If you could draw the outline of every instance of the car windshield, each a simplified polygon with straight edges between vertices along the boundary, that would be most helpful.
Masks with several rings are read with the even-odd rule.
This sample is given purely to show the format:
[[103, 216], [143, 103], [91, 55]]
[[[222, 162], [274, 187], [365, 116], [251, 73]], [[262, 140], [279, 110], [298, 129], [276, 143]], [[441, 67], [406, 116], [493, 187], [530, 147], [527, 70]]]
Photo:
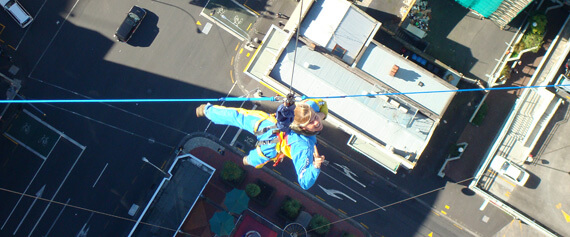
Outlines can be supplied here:
[[141, 19], [135, 14], [131, 12], [128, 14], [128, 15], [131, 20], [136, 23], [137, 22]]

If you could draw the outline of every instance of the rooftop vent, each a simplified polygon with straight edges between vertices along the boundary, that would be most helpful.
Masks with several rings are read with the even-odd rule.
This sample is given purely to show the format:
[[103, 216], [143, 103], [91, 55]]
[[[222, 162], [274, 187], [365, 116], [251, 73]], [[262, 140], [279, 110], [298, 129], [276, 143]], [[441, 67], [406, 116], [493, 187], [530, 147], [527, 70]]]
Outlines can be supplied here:
[[392, 65], [394, 66], [392, 67], [390, 72], [389, 75], [393, 77], [394, 76], [395, 76], [397, 72], [399, 69], [400, 68], [396, 65]]

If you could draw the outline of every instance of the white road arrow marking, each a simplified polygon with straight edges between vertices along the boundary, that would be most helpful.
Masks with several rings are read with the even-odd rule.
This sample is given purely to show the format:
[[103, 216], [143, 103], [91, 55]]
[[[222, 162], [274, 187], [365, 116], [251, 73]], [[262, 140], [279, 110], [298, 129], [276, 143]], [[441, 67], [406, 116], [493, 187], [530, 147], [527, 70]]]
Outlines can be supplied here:
[[338, 196], [337, 195], [337, 194], [342, 195], [356, 203], [356, 200], [355, 200], [349, 196], [340, 191], [332, 189], [327, 189], [323, 187], [320, 185], [318, 185], [326, 194], [333, 197], [338, 199], [342, 200], [344, 199]]
[[343, 174], [344, 174], [351, 179], [360, 185], [364, 187], [366, 187], [367, 186], [363, 184], [357, 180], [352, 176], [354, 176], [358, 177], [355, 173], [350, 170], [347, 166], [334, 163], [334, 165], [335, 165], [342, 169]]
[[43, 193], [43, 192], [45, 189], [45, 184], [35, 195], [36, 197], [30, 206], [19, 224], [13, 233], [13, 235], [16, 235], [17, 232], [20, 227], [35, 204], [38, 198], [40, 198]]

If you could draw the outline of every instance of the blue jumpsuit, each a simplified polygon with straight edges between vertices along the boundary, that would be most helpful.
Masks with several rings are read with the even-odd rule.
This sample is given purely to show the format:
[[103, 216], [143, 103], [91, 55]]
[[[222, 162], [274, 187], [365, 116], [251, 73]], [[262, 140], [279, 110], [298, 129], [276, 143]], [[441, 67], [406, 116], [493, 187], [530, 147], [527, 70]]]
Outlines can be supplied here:
[[[302, 189], [309, 189], [315, 182], [321, 170], [313, 166], [313, 157], [314, 147], [317, 142], [316, 136], [307, 136], [298, 134], [292, 130], [287, 133], [287, 144], [291, 149], [291, 156], [298, 178], [298, 182]], [[254, 129], [258, 121], [262, 120], [257, 129], [259, 131], [266, 127], [274, 126], [276, 124], [267, 118], [270, 115], [264, 112], [255, 110], [249, 110], [238, 108], [233, 108], [208, 104], [205, 109], [205, 113], [206, 117], [216, 124], [223, 125], [229, 125], [238, 127], [255, 135]], [[258, 168], [260, 168], [278, 154], [275, 143], [265, 144], [260, 146], [260, 150], [265, 157], [261, 156], [256, 149], [251, 150], [247, 156], [247, 163]], [[272, 140], [278, 136], [270, 129], [266, 132], [256, 137], [258, 141]], [[318, 106], [310, 106], [318, 109]]]

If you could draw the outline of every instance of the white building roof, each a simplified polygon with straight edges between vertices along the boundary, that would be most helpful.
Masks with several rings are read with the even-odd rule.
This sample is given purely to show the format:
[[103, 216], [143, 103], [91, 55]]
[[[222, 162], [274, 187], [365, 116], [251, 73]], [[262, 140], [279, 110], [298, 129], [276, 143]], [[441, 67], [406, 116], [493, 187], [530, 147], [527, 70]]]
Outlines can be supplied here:
[[[413, 153], [421, 152], [427, 143], [434, 121], [421, 113], [415, 108], [404, 101], [393, 97], [380, 98], [358, 97], [357, 98], [327, 99], [329, 109], [336, 115], [385, 144], [392, 145], [397, 151]], [[295, 71], [292, 87], [301, 93], [313, 97], [361, 94], [379, 90], [380, 86], [371, 84], [339, 64], [318, 52], [309, 49], [306, 45], [299, 43], [297, 50], [297, 55]], [[291, 41], [270, 73], [270, 77], [290, 86], [295, 42]]]
[[[339, 52], [343, 52], [342, 57], [343, 61], [351, 64], [362, 49], [365, 43], [379, 27], [381, 24], [345, 0], [319, 0], [314, 3], [311, 9], [301, 24], [301, 34], [316, 44], [326, 48], [327, 50], [332, 51], [337, 48]], [[320, 13], [326, 12], [325, 15]]]
[[[445, 91], [456, 90], [457, 88], [440, 78], [391, 50], [380, 45], [370, 44], [357, 64], [358, 68], [391, 87], [400, 92], [422, 92]], [[454, 97], [455, 91], [448, 93], [430, 93], [406, 94], [406, 96], [420, 104], [436, 114], [441, 116], [445, 111], [448, 105]], [[390, 76], [389, 73], [394, 65], [400, 67], [395, 76]]]

